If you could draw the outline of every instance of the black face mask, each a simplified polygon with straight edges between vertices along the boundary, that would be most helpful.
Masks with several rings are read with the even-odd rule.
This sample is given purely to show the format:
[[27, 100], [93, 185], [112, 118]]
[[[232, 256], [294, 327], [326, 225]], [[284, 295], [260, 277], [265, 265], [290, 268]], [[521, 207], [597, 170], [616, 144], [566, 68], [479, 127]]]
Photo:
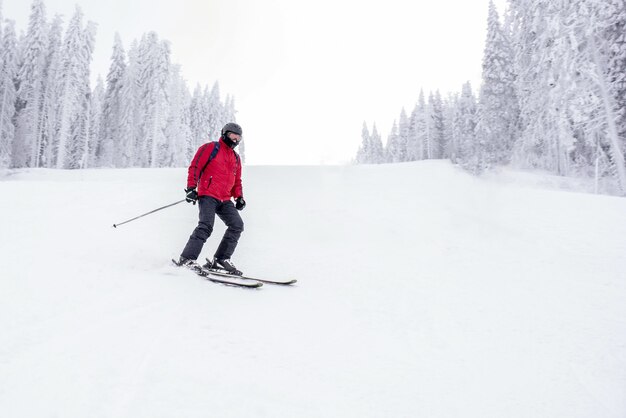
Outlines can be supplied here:
[[228, 136], [228, 133], [226, 133], [223, 137], [224, 142], [231, 148], [233, 149], [238, 145], [241, 140], [237, 141], [235, 141], [231, 140]]

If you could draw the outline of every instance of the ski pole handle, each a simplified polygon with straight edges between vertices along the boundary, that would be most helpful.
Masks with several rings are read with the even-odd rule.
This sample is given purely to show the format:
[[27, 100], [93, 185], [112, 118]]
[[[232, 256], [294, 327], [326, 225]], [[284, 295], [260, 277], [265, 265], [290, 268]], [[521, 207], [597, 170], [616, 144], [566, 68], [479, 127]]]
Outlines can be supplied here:
[[114, 224], [113, 225], [114, 228], [118, 228], [117, 227], [135, 220], [145, 216], [161, 210], [178, 204], [186, 201], [186, 199], [182, 199], [182, 200], [172, 203], [162, 207], [158, 208], [146, 213], [133, 218], [120, 223]]

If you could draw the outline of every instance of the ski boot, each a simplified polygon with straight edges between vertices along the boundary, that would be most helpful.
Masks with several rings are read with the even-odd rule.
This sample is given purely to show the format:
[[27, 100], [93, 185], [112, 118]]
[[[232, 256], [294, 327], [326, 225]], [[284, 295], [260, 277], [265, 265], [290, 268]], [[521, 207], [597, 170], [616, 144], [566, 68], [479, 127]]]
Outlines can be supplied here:
[[189, 268], [193, 270], [200, 271], [202, 270], [202, 267], [198, 264], [196, 260], [188, 259], [181, 256], [177, 264], [180, 266], [183, 266]]
[[[220, 259], [214, 258], [210, 268], [223, 270], [233, 275], [241, 276], [244, 274], [236, 268], [230, 259]], [[206, 264], [205, 267], [206, 269]]]

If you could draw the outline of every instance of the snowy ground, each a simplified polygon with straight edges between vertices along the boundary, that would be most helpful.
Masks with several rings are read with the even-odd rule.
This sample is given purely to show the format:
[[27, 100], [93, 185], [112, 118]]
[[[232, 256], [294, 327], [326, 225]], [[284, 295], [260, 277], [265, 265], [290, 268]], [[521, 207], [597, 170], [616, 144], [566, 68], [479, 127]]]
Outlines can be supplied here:
[[[185, 169], [157, 169], [62, 171], [36, 170], [11, 172], [0, 180], [0, 415], [4, 417], [146, 417], [424, 417], [625, 418], [626, 405], [626, 199], [545, 189], [545, 179], [507, 173], [506, 181], [473, 178], [442, 161], [383, 166], [329, 167], [247, 167], [243, 175], [248, 206], [242, 214], [247, 225], [234, 260], [245, 273], [299, 279], [297, 287], [248, 290], [215, 285], [170, 265], [169, 259], [178, 255], [196, 222], [196, 207], [184, 203], [115, 229], [111, 225], [182, 198]], [[222, 231], [218, 227], [203, 254], [211, 257]]]

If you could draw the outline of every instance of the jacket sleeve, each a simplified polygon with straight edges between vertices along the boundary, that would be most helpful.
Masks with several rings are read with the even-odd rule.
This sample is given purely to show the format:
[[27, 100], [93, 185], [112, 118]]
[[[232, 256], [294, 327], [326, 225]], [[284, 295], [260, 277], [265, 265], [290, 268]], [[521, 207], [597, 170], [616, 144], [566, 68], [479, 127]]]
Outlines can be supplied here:
[[242, 170], [242, 165], [240, 161], [238, 162], [235, 178], [235, 182], [233, 187], [231, 191], [231, 196], [235, 198], [235, 199], [239, 197], [243, 197], [242, 184], [241, 176]]
[[201, 146], [197, 151], [188, 169], [187, 188], [196, 187], [200, 179], [199, 177], [201, 173], [200, 172], [206, 163], [209, 157], [210, 153], [212, 149], [212, 143], [208, 143]]

